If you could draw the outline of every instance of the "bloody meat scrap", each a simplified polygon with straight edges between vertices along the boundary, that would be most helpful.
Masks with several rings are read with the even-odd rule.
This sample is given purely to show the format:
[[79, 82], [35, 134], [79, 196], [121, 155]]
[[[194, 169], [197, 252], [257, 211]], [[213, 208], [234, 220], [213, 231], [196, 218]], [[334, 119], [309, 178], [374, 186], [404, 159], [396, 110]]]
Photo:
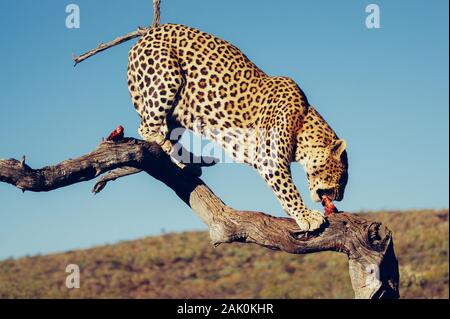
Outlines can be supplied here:
[[321, 202], [325, 209], [325, 216], [327, 216], [327, 217], [335, 213], [338, 213], [338, 210], [333, 203], [330, 197], [329, 197], [325, 195], [322, 196], [322, 200]]
[[123, 139], [124, 135], [124, 128], [120, 125], [108, 136], [107, 141], [118, 141]]

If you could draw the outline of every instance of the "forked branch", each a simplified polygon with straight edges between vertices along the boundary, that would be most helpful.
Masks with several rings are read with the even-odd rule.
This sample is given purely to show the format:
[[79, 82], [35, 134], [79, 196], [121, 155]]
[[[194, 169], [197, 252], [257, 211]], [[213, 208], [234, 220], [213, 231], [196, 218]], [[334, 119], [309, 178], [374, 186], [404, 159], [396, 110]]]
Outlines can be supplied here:
[[302, 233], [293, 219], [273, 217], [264, 213], [251, 211], [238, 211], [224, 204], [208, 187], [202, 180], [178, 168], [159, 146], [140, 140], [127, 138], [117, 142], [104, 141], [93, 151], [76, 159], [67, 160], [53, 166], [49, 166], [39, 169], [32, 169], [23, 161], [12, 159], [0, 160], [0, 182], [8, 183], [21, 189], [35, 192], [48, 191], [93, 179], [105, 173], [94, 188], [94, 192], [99, 192], [105, 187], [106, 183], [115, 179], [144, 171], [168, 186], [208, 225], [213, 245], [233, 242], [252, 243], [269, 248], [295, 254], [303, 254], [324, 251], [333, 251], [345, 253], [349, 259], [349, 268], [352, 284], [357, 298], [399, 298], [399, 281], [398, 266], [394, 251], [391, 231], [379, 223], [366, 220], [359, 216], [346, 213], [335, 214], [329, 217], [325, 226], [314, 233]]

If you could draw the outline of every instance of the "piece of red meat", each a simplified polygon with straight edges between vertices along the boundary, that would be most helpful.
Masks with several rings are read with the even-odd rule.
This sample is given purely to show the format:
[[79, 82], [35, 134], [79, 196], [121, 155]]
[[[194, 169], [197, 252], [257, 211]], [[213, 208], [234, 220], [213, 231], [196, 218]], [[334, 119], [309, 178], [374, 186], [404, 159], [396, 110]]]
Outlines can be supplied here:
[[108, 136], [107, 141], [118, 141], [122, 139], [123, 139], [124, 135], [124, 128], [120, 125]]
[[335, 206], [332, 201], [328, 196], [324, 195], [322, 197], [322, 205], [324, 206], [325, 212], [325, 216], [327, 216], [327, 217], [335, 213], [338, 213], [338, 209]]

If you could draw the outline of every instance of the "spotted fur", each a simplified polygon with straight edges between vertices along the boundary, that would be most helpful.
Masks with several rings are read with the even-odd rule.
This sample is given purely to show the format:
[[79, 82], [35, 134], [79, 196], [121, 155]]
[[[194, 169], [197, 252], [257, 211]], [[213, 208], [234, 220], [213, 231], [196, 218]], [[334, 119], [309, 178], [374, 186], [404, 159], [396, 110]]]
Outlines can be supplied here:
[[[347, 177], [347, 162], [344, 141], [340, 140], [326, 122], [309, 103], [304, 93], [292, 79], [285, 77], [269, 77], [254, 64], [235, 46], [212, 35], [181, 25], [166, 24], [153, 28], [134, 45], [129, 54], [128, 79], [129, 90], [135, 107], [141, 118], [139, 133], [145, 140], [158, 143], [168, 155], [173, 155], [175, 140], [169, 140], [170, 132], [177, 127], [194, 130], [199, 122], [202, 134], [227, 150], [232, 158], [237, 159], [239, 154], [243, 154], [242, 161], [254, 167], [273, 190], [285, 211], [296, 220], [301, 230], [310, 231], [318, 228], [325, 222], [320, 212], [308, 210], [291, 178], [290, 163], [296, 161], [303, 164], [307, 173], [312, 199], [318, 201], [323, 193], [337, 200], [342, 199]], [[244, 143], [244, 135], [253, 130], [258, 131], [257, 143]], [[251, 146], [256, 147], [256, 152], [249, 152]], [[178, 163], [182, 168], [186, 165]]]

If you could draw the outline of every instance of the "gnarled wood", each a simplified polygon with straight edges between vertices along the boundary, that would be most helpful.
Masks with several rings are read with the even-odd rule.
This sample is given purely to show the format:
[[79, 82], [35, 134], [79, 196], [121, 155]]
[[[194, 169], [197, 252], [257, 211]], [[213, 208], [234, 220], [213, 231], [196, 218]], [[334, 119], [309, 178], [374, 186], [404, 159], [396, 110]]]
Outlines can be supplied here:
[[399, 276], [391, 232], [379, 223], [366, 220], [357, 215], [345, 213], [335, 214], [329, 217], [325, 226], [312, 233], [300, 232], [294, 219], [273, 217], [264, 213], [251, 211], [238, 211], [224, 204], [207, 186], [202, 180], [178, 168], [159, 146], [140, 140], [127, 138], [119, 142], [104, 141], [93, 151], [76, 159], [67, 160], [53, 166], [49, 166], [39, 169], [33, 169], [25, 164], [25, 160], [19, 161], [14, 159], [0, 160], [0, 181], [11, 184], [21, 189], [35, 192], [48, 191], [93, 179], [108, 172], [95, 186], [94, 192], [101, 191], [109, 181], [122, 177], [144, 171], [168, 186], [187, 204], [188, 204], [209, 228], [213, 245], [236, 242], [253, 243], [269, 248], [295, 254], [303, 254], [324, 251], [333, 251], [345, 253], [349, 259], [349, 272], [356, 298], [399, 298]]

